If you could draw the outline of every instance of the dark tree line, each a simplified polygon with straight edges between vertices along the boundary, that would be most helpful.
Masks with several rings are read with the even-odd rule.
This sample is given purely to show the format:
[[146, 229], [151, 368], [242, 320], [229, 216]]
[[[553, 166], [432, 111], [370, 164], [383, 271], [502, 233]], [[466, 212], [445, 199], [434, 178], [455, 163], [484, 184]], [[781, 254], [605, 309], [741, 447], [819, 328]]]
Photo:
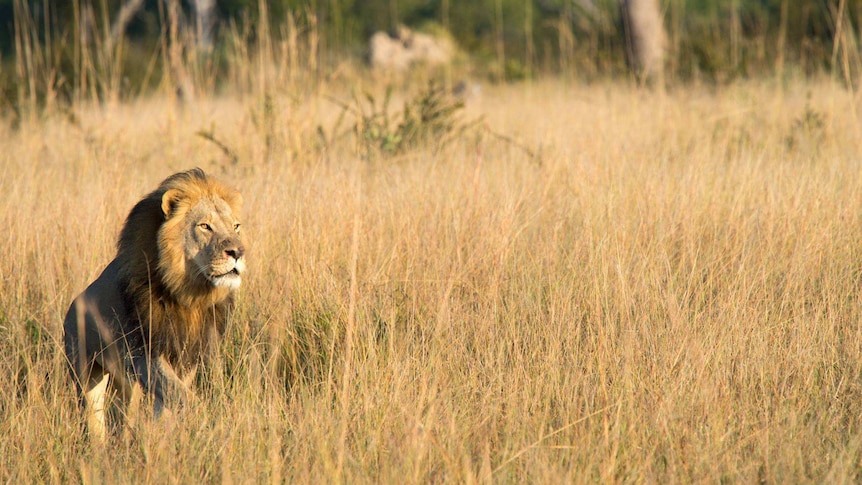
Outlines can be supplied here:
[[[627, 0], [122, 0], [0, 0], [0, 51], [4, 62], [11, 62], [17, 53], [16, 26], [26, 16], [29, 28], [40, 31], [32, 37], [60, 44], [70, 44], [90, 30], [108, 47], [119, 39], [140, 52], [150, 52], [170, 35], [172, 8], [180, 28], [208, 49], [218, 50], [230, 32], [240, 29], [252, 43], [266, 27], [272, 36], [282, 35], [288, 22], [302, 33], [314, 28], [320, 37], [321, 51], [332, 56], [362, 56], [368, 37], [377, 30], [393, 30], [400, 24], [445, 29], [479, 66], [492, 66], [509, 79], [540, 72], [563, 73], [586, 76], [604, 76], [626, 72], [626, 53], [631, 54], [630, 38], [623, 34], [626, 19], [620, 8]], [[697, 76], [710, 79], [722, 79], [792, 68], [809, 74], [839, 68], [845, 76], [854, 76], [859, 69], [858, 32], [862, 14], [862, 0], [659, 0], [666, 37], [666, 70], [679, 79]]]

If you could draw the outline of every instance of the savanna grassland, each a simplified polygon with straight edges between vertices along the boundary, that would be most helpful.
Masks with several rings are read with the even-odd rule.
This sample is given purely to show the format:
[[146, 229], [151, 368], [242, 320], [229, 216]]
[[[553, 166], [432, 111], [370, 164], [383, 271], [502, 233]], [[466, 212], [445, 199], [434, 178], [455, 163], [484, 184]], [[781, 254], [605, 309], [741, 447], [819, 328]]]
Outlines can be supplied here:
[[[75, 109], [0, 127], [0, 248], [0, 482], [11, 483], [65, 482], [112, 483], [526, 483], [858, 482], [862, 477], [862, 137], [858, 96], [829, 81], [747, 81], [724, 87], [679, 87], [661, 93], [621, 83], [584, 85], [549, 81], [487, 88], [456, 113], [459, 125], [446, 136], [427, 136], [391, 151], [358, 117], [348, 88], [334, 83], [299, 92], [280, 90], [206, 96], [181, 104], [157, 96]], [[121, 223], [133, 204], [171, 173], [197, 165], [242, 190], [250, 268], [221, 355], [199, 382], [200, 399], [170, 418], [142, 421], [103, 448], [87, 440], [61, 348], [61, 323], [69, 302], [110, 262]], [[397, 92], [390, 105], [396, 111], [414, 94]]]

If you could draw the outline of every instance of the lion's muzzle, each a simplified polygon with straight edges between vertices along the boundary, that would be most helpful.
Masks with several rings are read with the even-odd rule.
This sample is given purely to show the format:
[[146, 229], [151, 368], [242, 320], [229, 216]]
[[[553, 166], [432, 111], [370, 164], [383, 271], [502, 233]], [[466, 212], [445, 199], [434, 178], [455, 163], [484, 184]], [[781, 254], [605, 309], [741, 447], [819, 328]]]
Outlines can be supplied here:
[[239, 287], [241, 282], [241, 276], [245, 271], [246, 267], [244, 255], [245, 253], [245, 246], [239, 241], [232, 238], [224, 239], [218, 246], [222, 249], [217, 250], [209, 264], [208, 271], [206, 273], [208, 278], [213, 285], [219, 287], [226, 287], [233, 290]]

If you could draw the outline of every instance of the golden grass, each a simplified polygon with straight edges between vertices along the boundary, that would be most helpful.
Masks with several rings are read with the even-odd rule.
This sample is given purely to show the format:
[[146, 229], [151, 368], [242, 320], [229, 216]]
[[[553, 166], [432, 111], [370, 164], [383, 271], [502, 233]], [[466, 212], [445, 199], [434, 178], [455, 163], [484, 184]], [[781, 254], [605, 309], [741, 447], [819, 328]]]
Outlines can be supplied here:
[[[487, 133], [389, 158], [361, 161], [350, 135], [325, 151], [315, 142], [318, 123], [328, 130], [339, 108], [325, 98], [346, 93], [317, 91], [301, 99], [285, 95], [200, 99], [183, 109], [158, 98], [76, 111], [76, 119], [55, 117], [0, 132], [0, 244], [5, 254], [0, 277], [0, 482], [61, 482], [414, 483], [437, 482], [856, 482], [862, 478], [862, 272], [862, 145], [856, 98], [826, 82], [779, 84], [763, 82], [710, 90], [690, 87], [661, 95], [623, 85], [578, 86], [547, 83], [491, 88], [467, 109], [496, 132], [512, 136], [541, 153], [537, 159]], [[238, 314], [199, 401], [173, 419], [142, 423], [103, 449], [81, 435], [81, 420], [61, 352], [61, 323], [69, 302], [112, 258], [115, 238], [130, 206], [168, 174], [196, 165], [233, 182], [245, 195], [251, 266]], [[194, 134], [206, 129], [238, 155], [235, 165], [212, 143]]]

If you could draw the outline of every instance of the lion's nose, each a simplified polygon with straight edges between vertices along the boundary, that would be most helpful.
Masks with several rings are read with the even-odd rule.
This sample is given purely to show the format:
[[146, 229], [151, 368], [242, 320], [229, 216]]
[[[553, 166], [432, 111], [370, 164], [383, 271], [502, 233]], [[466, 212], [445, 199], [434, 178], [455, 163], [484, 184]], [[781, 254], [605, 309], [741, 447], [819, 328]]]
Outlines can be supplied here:
[[241, 246], [232, 246], [225, 249], [224, 252], [226, 256], [231, 257], [237, 260], [244, 255], [244, 248]]

